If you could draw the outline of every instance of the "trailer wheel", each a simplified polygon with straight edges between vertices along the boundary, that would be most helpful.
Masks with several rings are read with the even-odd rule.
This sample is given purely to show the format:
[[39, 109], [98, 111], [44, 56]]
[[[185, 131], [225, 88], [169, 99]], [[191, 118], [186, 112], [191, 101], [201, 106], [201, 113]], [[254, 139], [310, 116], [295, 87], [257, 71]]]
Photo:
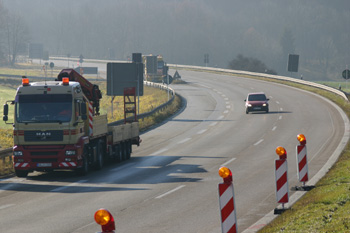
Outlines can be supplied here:
[[131, 155], [131, 146], [132, 146], [130, 142], [126, 142], [125, 144], [126, 150], [126, 160], [130, 159]]
[[28, 173], [28, 171], [20, 170], [15, 170], [15, 173], [17, 177], [27, 177]]
[[127, 159], [127, 147], [125, 142], [122, 142], [121, 144], [122, 158], [123, 161]]
[[103, 145], [103, 141], [101, 140], [99, 140], [96, 146], [97, 146], [96, 152], [97, 154], [96, 168], [98, 170], [102, 169], [104, 162]]
[[114, 146], [115, 150], [115, 154], [114, 159], [115, 162], [121, 162], [123, 158], [122, 154], [121, 145], [119, 144]]

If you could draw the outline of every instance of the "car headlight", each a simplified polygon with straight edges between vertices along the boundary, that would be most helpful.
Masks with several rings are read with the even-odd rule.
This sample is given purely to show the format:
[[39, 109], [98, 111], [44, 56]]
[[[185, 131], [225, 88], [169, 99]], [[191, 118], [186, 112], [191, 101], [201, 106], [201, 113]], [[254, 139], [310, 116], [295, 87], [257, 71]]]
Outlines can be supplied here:
[[13, 152], [14, 156], [23, 156], [23, 152], [21, 151], [15, 151]]
[[247, 104], [248, 107], [252, 107], [252, 105], [251, 104]]
[[76, 154], [76, 151], [74, 150], [67, 150], [65, 154], [67, 155], [65, 156], [71, 156]]
[[264, 106], [264, 107], [268, 105], [266, 103], [262, 105]]

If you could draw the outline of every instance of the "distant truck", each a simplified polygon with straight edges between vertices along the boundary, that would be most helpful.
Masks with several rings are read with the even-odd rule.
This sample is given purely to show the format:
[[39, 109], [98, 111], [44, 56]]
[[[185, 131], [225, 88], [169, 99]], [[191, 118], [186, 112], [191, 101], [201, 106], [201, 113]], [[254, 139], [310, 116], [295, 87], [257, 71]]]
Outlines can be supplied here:
[[[59, 169], [65, 169], [74, 170], [83, 175], [87, 174], [90, 168], [101, 169], [107, 159], [120, 161], [129, 159], [132, 152], [132, 145], [139, 146], [140, 142], [138, 121], [134, 120], [115, 126], [108, 125], [107, 116], [99, 114], [99, 103], [102, 97], [99, 87], [93, 84], [82, 76], [72, 69], [65, 69], [60, 72], [56, 81], [50, 81], [30, 83], [27, 78], [22, 78], [22, 85], [18, 87], [15, 100], [6, 102], [4, 106], [4, 113], [3, 120], [8, 124], [13, 124], [13, 135], [14, 139], [13, 154], [13, 161], [15, 173], [19, 177], [26, 177], [30, 171], [49, 171]], [[14, 123], [8, 123], [9, 103], [14, 106]]]
[[163, 57], [160, 55], [156, 56], [152, 55], [145, 55], [143, 56], [144, 70], [144, 76], [146, 80], [146, 81], [157, 82], [157, 83], [166, 82], [168, 71], [168, 67], [164, 61]]

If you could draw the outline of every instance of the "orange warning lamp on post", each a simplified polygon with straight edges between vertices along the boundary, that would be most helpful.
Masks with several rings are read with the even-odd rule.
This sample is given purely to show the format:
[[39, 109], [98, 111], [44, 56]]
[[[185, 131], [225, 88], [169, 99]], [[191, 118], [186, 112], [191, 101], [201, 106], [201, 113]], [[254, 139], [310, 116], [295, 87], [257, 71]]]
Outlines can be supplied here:
[[231, 170], [226, 167], [222, 167], [219, 169], [219, 173], [218, 171], [219, 175], [223, 178], [224, 183], [228, 184], [232, 183], [232, 174]]
[[276, 154], [279, 155], [280, 159], [287, 159], [287, 153], [284, 147], [279, 146], [279, 147], [276, 148]]
[[97, 224], [101, 225], [102, 229], [102, 233], [106, 232], [114, 232], [115, 228], [115, 222], [113, 217], [109, 211], [105, 209], [99, 209], [99, 210], [95, 212], [94, 218]]
[[305, 145], [306, 143], [306, 137], [302, 134], [298, 134], [297, 137], [298, 142], [299, 141], [301, 145]]

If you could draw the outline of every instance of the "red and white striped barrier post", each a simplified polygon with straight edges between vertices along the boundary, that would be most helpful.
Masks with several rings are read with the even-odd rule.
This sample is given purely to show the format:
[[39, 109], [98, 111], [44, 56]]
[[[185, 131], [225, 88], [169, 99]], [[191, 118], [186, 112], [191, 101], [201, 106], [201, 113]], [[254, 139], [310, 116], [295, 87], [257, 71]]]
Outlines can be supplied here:
[[99, 210], [95, 212], [94, 218], [96, 223], [100, 225], [101, 225], [102, 230], [103, 231], [98, 233], [114, 233], [115, 227], [115, 223], [114, 219], [112, 215], [108, 210], [104, 209], [99, 209]]
[[232, 173], [229, 169], [225, 167], [221, 167], [219, 170], [219, 174], [223, 179], [224, 182], [219, 184], [218, 187], [219, 195], [219, 199], [221, 218], [222, 233], [236, 233], [237, 231], [237, 225], [235, 205], [234, 198], [234, 190], [232, 180]]
[[[275, 169], [276, 189], [276, 197], [277, 203], [278, 203], [282, 204], [282, 208], [284, 211], [284, 204], [289, 202], [289, 197], [288, 178], [288, 174], [287, 153], [284, 147], [277, 147], [276, 150], [277, 155], [279, 155], [279, 159], [275, 160]], [[276, 214], [276, 210], [275, 208], [275, 212]]]
[[297, 138], [300, 143], [300, 145], [297, 145], [296, 150], [297, 164], [298, 172], [298, 176], [299, 182], [303, 182], [303, 186], [305, 186], [305, 182], [309, 181], [308, 180], [308, 167], [307, 156], [306, 139], [304, 135], [303, 134], [299, 134], [298, 136], [297, 134]]

